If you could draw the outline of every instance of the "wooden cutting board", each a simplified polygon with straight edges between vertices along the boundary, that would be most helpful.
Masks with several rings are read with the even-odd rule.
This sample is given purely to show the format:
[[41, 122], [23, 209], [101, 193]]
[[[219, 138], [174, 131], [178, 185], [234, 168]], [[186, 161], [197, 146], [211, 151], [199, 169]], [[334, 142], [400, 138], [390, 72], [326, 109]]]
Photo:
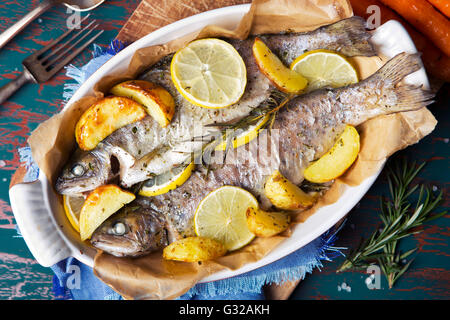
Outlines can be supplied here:
[[121, 30], [116, 39], [120, 40], [129, 44], [158, 29], [169, 24], [187, 17], [206, 11], [228, 6], [250, 3], [252, 0], [142, 0], [142, 1]]
[[[250, 3], [250, 0], [142, 0], [142, 1], [121, 30], [116, 38], [121, 41], [129, 44], [158, 29], [169, 24], [184, 18], [206, 11], [228, 6]], [[267, 285], [264, 289], [267, 300], [287, 300], [299, 282], [300, 281], [286, 282], [281, 285]]]

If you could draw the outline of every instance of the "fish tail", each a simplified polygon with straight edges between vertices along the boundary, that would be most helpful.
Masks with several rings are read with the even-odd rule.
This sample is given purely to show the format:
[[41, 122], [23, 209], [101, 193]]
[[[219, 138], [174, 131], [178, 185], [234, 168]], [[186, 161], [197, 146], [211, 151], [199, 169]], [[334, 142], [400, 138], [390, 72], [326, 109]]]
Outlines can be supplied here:
[[395, 104], [388, 104], [384, 106], [385, 108], [384, 113], [387, 114], [404, 111], [416, 110], [426, 106], [434, 102], [433, 100], [434, 94], [427, 90], [423, 90], [422, 85], [417, 85], [399, 84], [406, 76], [418, 70], [423, 66], [420, 58], [420, 54], [409, 54], [404, 52], [397, 55], [386, 63], [381, 69], [368, 79], [368, 81], [382, 81], [385, 88], [391, 86], [396, 96], [396, 100]]
[[397, 95], [398, 101], [395, 106], [390, 109], [388, 113], [392, 113], [404, 111], [410, 111], [419, 109], [433, 103], [434, 94], [427, 90], [422, 89], [422, 85], [417, 86], [411, 85], [403, 85], [394, 89]]
[[404, 52], [399, 54], [398, 54], [392, 58], [381, 67], [372, 77], [374, 78], [378, 78], [384, 81], [389, 80], [395, 85], [400, 82], [403, 78], [412, 73], [418, 70], [422, 67], [420, 56], [418, 53], [410, 54]]
[[373, 46], [370, 42], [371, 34], [366, 31], [365, 26], [365, 21], [362, 17], [354, 16], [349, 18], [341, 20], [331, 25], [324, 27], [327, 33], [335, 35], [338, 40], [339, 51], [345, 55], [350, 56], [374, 56], [376, 53]]

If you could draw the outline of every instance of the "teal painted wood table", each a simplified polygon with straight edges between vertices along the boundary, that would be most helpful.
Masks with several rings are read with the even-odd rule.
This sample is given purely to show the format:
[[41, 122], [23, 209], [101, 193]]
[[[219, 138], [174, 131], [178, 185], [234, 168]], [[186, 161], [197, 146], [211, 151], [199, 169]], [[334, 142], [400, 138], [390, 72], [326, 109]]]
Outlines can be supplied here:
[[[17, 235], [15, 222], [8, 199], [8, 189], [12, 175], [20, 164], [17, 148], [25, 146], [27, 137], [39, 124], [61, 110], [64, 101], [62, 97], [64, 84], [71, 81], [63, 71], [46, 84], [28, 84], [0, 108], [0, 299], [53, 299], [51, 270], [40, 266], [33, 258], [21, 237]], [[450, 220], [448, 216], [425, 225], [423, 232], [403, 242], [406, 248], [419, 247], [415, 261], [408, 272], [401, 278], [393, 289], [388, 289], [386, 281], [382, 278], [380, 290], [369, 290], [364, 282], [368, 275], [361, 272], [347, 272], [336, 275], [335, 271], [343, 259], [339, 258], [332, 262], [324, 262], [322, 270], [316, 270], [303, 281], [294, 292], [290, 299], [450, 299], [450, 250], [448, 243], [450, 232]], [[448, 208], [450, 204], [448, 193], [450, 174], [449, 165], [450, 153], [449, 149], [450, 127], [449, 117], [450, 103], [449, 87], [448, 83], [439, 92], [436, 103], [430, 107], [439, 122], [435, 131], [419, 143], [401, 152], [412, 160], [427, 161], [427, 166], [420, 175], [420, 180], [445, 191], [443, 207]], [[0, 87], [19, 74], [23, 59], [55, 38], [66, 29], [66, 21], [73, 13], [61, 6], [53, 8], [31, 24], [17, 37], [0, 51]], [[350, 213], [335, 246], [354, 247], [361, 237], [369, 235], [380, 223], [378, 216], [380, 195], [388, 195], [386, 179], [383, 173], [364, 198]], [[140, 0], [109, 0], [93, 11], [90, 18], [98, 20], [105, 31], [96, 42], [105, 48], [117, 34], [138, 4]], [[0, 32], [37, 5], [38, 0], [4, 0], [0, 5]], [[87, 50], [72, 62], [75, 66], [83, 66], [93, 55]]]
[[[0, 299], [52, 299], [52, 269], [42, 267], [34, 260], [22, 238], [18, 237], [15, 228], [15, 223], [9, 202], [8, 189], [11, 177], [19, 165], [19, 156], [16, 148], [26, 145], [26, 140], [32, 130], [39, 124], [58, 112], [63, 106], [63, 85], [70, 80], [62, 69], [51, 81], [42, 85], [30, 84], [25, 86], [5, 104], [0, 107]], [[75, 14], [62, 5], [51, 9], [32, 23], [12, 41], [0, 51], [0, 86], [5, 84], [20, 73], [22, 60], [61, 34], [67, 29], [66, 22]], [[96, 41], [105, 48], [117, 34], [138, 4], [140, 0], [108, 0], [90, 13], [89, 19], [96, 19], [100, 24], [100, 28], [106, 31]], [[37, 6], [39, 0], [8, 0], [0, 2], [0, 32]], [[92, 58], [92, 46], [71, 63], [76, 66], [82, 66]]]

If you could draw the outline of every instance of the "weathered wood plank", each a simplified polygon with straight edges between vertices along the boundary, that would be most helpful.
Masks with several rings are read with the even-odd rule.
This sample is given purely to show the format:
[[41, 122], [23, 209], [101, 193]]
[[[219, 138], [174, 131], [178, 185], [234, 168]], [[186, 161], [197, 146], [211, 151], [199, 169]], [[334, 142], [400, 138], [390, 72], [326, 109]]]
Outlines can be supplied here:
[[[22, 239], [16, 237], [15, 223], [8, 200], [8, 185], [18, 180], [10, 177], [19, 165], [17, 148], [26, 144], [26, 138], [37, 125], [61, 109], [63, 105], [62, 94], [64, 84], [69, 81], [62, 70], [54, 79], [44, 85], [27, 85], [7, 103], [0, 108], [0, 299], [52, 299], [51, 286], [52, 273], [50, 269], [39, 266], [31, 255]], [[367, 275], [358, 272], [334, 273], [342, 259], [331, 263], [325, 262], [321, 271], [316, 270], [304, 280], [291, 297], [295, 299], [449, 299], [450, 293], [449, 254], [448, 239], [450, 227], [450, 219], [446, 217], [428, 224], [421, 233], [404, 242], [405, 250], [415, 246], [419, 248], [416, 261], [393, 289], [389, 290], [383, 278], [381, 290], [368, 290], [364, 282]], [[444, 208], [450, 208], [450, 198], [448, 191], [450, 178], [449, 161], [450, 156], [449, 149], [450, 125], [448, 116], [450, 92], [448, 83], [440, 92], [437, 103], [430, 107], [439, 122], [435, 131], [418, 144], [410, 147], [402, 153], [415, 160], [429, 162], [421, 176], [422, 180], [445, 190]], [[0, 52], [0, 86], [18, 75], [24, 58], [63, 32], [68, 14], [63, 7], [52, 9], [32, 24]], [[360, 237], [369, 235], [380, 223], [378, 218], [379, 196], [388, 194], [385, 178], [381, 176], [359, 205], [350, 212], [346, 225], [340, 233], [336, 245], [352, 247], [359, 241]], [[127, 1], [126, 7], [121, 0], [109, 0], [93, 12], [91, 16], [101, 22], [102, 28], [106, 30], [98, 42], [105, 46], [115, 37], [138, 4], [138, 0]], [[154, 27], [160, 24], [166, 24], [193, 14], [202, 9], [247, 2], [246, 0], [200, 1], [200, 7], [173, 5], [174, 1], [144, 0], [141, 5], [147, 5], [151, 1], [155, 1], [152, 8], [157, 14], [163, 5], [175, 7], [178, 15], [160, 16], [150, 13], [145, 17]], [[8, 0], [0, 3], [0, 32], [37, 4], [38, 0], [28, 2]], [[79, 67], [91, 59], [91, 54], [87, 50], [72, 63]], [[141, 36], [129, 32], [119, 33], [119, 38], [130, 41]], [[337, 290], [344, 282], [352, 288], [351, 292]], [[179, 3], [193, 3], [184, 0]]]

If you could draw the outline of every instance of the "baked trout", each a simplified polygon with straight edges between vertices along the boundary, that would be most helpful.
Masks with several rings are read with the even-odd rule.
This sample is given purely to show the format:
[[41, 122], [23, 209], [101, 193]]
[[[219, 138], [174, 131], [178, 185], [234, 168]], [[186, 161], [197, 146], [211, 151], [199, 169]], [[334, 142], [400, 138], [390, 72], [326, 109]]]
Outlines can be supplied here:
[[[170, 92], [176, 102], [176, 110], [172, 123], [163, 129], [149, 116], [140, 121], [131, 124], [116, 131], [102, 141], [94, 150], [86, 152], [77, 150], [56, 181], [56, 189], [60, 194], [74, 195], [90, 191], [117, 178], [122, 186], [128, 188], [153, 176], [166, 172], [186, 160], [186, 155], [200, 148], [205, 143], [201, 141], [191, 141], [193, 137], [210, 133], [218, 130], [204, 125], [233, 121], [246, 117], [254, 109], [267, 100], [275, 88], [267, 78], [259, 70], [252, 54], [253, 36], [245, 40], [228, 40], [238, 51], [245, 63], [247, 71], [247, 84], [244, 94], [236, 104], [222, 109], [206, 109], [191, 104], [180, 95], [173, 84], [170, 74], [170, 63], [172, 55], [165, 57], [140, 78], [160, 85]], [[370, 34], [365, 31], [364, 20], [358, 17], [352, 17], [307, 33], [291, 33], [259, 36], [288, 66], [298, 56], [309, 50], [322, 49], [334, 50], [348, 56], [362, 55], [371, 56], [376, 54], [369, 41]]]
[[[271, 130], [262, 130], [259, 137], [238, 148], [229, 150], [225, 164], [212, 164], [207, 174], [205, 169], [200, 166], [183, 185], [165, 194], [149, 198], [144, 202], [139, 198], [128, 206], [136, 208], [135, 214], [140, 215], [140, 219], [146, 219], [147, 223], [141, 223], [132, 216], [122, 215], [128, 208], [109, 218], [103, 225], [96, 230], [91, 239], [92, 246], [118, 256], [137, 256], [162, 248], [175, 239], [194, 235], [193, 222], [195, 211], [201, 200], [210, 192], [224, 185], [239, 186], [249, 191], [257, 197], [262, 208], [267, 209], [270, 205], [263, 192], [265, 180], [274, 170], [278, 170], [293, 183], [299, 185], [303, 180], [304, 169], [313, 161], [327, 152], [332, 146], [347, 124], [356, 126], [375, 116], [419, 109], [432, 103], [433, 95], [420, 87], [399, 83], [405, 76], [420, 69], [421, 65], [419, 55], [402, 53], [390, 60], [377, 72], [365, 80], [353, 85], [336, 89], [321, 89], [305, 95], [294, 98], [278, 111]], [[152, 241], [153, 237], [157, 240], [149, 244], [146, 240]], [[124, 231], [119, 234], [114, 229]]]

